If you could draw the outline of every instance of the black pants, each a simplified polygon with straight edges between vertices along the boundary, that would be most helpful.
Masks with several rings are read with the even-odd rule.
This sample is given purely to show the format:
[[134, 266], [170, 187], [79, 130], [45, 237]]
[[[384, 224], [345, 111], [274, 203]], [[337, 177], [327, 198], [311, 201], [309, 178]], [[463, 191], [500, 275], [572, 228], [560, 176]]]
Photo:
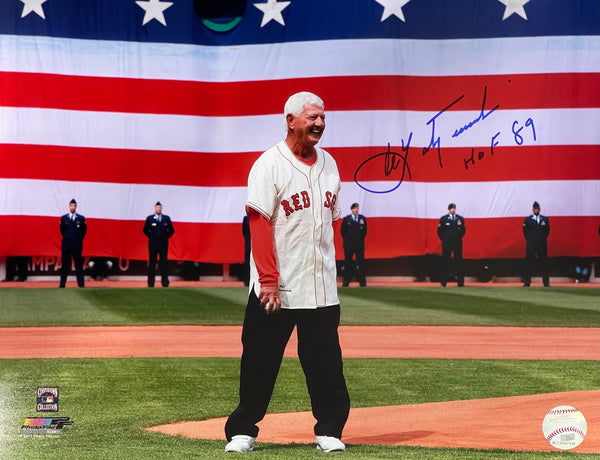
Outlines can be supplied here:
[[306, 378], [313, 414], [317, 422], [313, 429], [315, 434], [340, 438], [349, 413], [350, 401], [343, 373], [343, 365], [337, 329], [340, 316], [340, 305], [316, 309], [289, 310], [283, 308], [279, 313], [267, 315], [253, 291], [249, 296], [242, 334], [243, 352], [241, 362], [239, 405], [229, 417], [224, 430], [229, 441], [235, 435], [257, 436], [259, 429], [256, 424], [263, 419], [269, 404], [286, 345], [295, 326], [297, 326], [298, 342], [298, 355]]
[[451, 255], [454, 254], [454, 271], [457, 279], [457, 283], [460, 287], [464, 285], [464, 273], [463, 266], [462, 244], [442, 244], [442, 264], [440, 276], [441, 285], [445, 286], [448, 281], [452, 265], [452, 260]]
[[[364, 268], [364, 248], [345, 248], [344, 251], [345, 256], [344, 267], [343, 285], [346, 286], [351, 282], [355, 272], [357, 280], [361, 286], [366, 286], [366, 280]], [[355, 254], [355, 260], [352, 258]]]
[[79, 287], [84, 287], [84, 277], [83, 264], [82, 249], [75, 249], [77, 250], [63, 248], [62, 251], [61, 267], [60, 272], [60, 287], [65, 287], [71, 263], [71, 258], [74, 262], [75, 266], [77, 283]]
[[147, 278], [148, 286], [153, 287], [155, 283], [157, 257], [159, 261], [159, 268], [161, 276], [161, 283], [163, 287], [169, 286], [168, 257], [168, 242], [162, 243], [151, 241], [149, 243], [149, 255], [148, 276]]
[[549, 274], [547, 258], [547, 250], [542, 250], [538, 251], [526, 251], [525, 267], [523, 279], [526, 286], [530, 285], [532, 275], [536, 272], [541, 272], [544, 286], [549, 286]]

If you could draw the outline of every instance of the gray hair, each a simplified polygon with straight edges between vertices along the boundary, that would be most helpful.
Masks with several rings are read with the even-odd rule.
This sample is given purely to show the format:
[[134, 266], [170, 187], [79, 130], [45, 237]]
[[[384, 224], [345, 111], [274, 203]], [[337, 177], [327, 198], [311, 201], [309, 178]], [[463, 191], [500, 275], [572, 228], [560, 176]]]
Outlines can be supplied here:
[[305, 105], [315, 105], [324, 111], [324, 103], [322, 99], [318, 96], [312, 93], [308, 92], [300, 92], [290, 96], [286, 103], [284, 107], [284, 123], [287, 131], [287, 115], [291, 114], [294, 116], [298, 116], [303, 112]]

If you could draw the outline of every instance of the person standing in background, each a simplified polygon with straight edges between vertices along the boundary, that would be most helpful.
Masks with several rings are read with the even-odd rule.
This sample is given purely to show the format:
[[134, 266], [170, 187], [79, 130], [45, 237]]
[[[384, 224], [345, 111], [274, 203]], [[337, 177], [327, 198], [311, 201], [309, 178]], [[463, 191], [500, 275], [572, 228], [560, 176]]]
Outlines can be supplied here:
[[341, 232], [343, 239], [343, 245], [345, 257], [344, 268], [343, 287], [347, 287], [352, 280], [355, 270], [357, 279], [361, 287], [366, 287], [366, 282], [364, 262], [365, 238], [367, 234], [367, 221], [365, 216], [359, 214], [359, 204], [354, 202], [351, 206], [351, 214], [347, 215], [343, 220], [341, 228]]
[[540, 214], [540, 205], [536, 200], [532, 207], [532, 214], [524, 219], [523, 227], [523, 231], [526, 242], [526, 254], [524, 278], [524, 287], [529, 287], [531, 283], [531, 278], [536, 262], [536, 257], [542, 276], [544, 286], [549, 288], [549, 273], [547, 259], [547, 240], [550, 230], [549, 218]]
[[28, 267], [31, 257], [21, 256], [8, 256], [6, 262], [6, 277], [3, 281], [8, 282], [13, 281], [15, 277], [17, 277], [17, 281], [22, 282], [27, 280], [28, 276]]
[[87, 232], [87, 224], [84, 216], [76, 213], [77, 207], [76, 199], [72, 199], [69, 204], [69, 213], [61, 216], [60, 225], [60, 232], [62, 236], [62, 250], [59, 288], [65, 288], [71, 262], [73, 260], [75, 267], [77, 283], [80, 288], [84, 288], [84, 277], [82, 252], [83, 248], [83, 240]]
[[464, 218], [456, 213], [456, 204], [450, 203], [448, 206], [448, 214], [441, 217], [437, 229], [437, 233], [442, 243], [441, 287], [446, 287], [450, 275], [451, 259], [452, 254], [454, 254], [455, 269], [458, 287], [464, 287], [463, 257], [462, 252], [462, 239], [466, 232]]
[[147, 217], [143, 228], [143, 232], [148, 238], [148, 249], [149, 253], [148, 272], [148, 287], [154, 287], [155, 281], [156, 268], [157, 258], [159, 258], [159, 267], [161, 275], [161, 283], [163, 287], [169, 287], [168, 251], [169, 245], [169, 240], [174, 233], [174, 228], [169, 216], [162, 214], [162, 204], [158, 200], [155, 205], [155, 213]]

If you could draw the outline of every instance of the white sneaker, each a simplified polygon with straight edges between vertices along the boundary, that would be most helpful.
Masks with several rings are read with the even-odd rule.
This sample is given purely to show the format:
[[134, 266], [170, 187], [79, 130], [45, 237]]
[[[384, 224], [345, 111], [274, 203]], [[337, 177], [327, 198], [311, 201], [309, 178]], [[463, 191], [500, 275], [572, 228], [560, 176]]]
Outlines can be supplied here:
[[339, 439], [334, 437], [326, 436], [316, 436], [317, 448], [319, 450], [326, 452], [341, 451], [345, 451], [345, 446], [343, 442]]
[[252, 452], [255, 438], [247, 435], [234, 435], [231, 440], [225, 447], [225, 452]]

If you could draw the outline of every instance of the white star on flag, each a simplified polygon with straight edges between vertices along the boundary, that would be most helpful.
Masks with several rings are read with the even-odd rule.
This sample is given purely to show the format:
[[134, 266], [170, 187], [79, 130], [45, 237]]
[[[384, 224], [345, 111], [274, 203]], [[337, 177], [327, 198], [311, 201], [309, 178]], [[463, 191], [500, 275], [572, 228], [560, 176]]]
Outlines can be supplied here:
[[254, 6], [263, 12], [263, 16], [261, 24], [261, 28], [265, 26], [269, 21], [274, 20], [284, 26], [285, 24], [282, 14], [283, 9], [285, 9], [292, 1], [283, 1], [279, 2], [276, 0], [269, 0], [265, 3], [254, 3]]
[[45, 16], [42, 4], [48, 0], [20, 0], [24, 5], [22, 13], [21, 18], [23, 18], [32, 12], [35, 12], [39, 16], [45, 20]]
[[384, 10], [382, 14], [381, 21], [382, 22], [392, 15], [394, 15], [404, 22], [406, 22], [402, 11], [402, 7], [406, 5], [410, 0], [374, 0], [378, 3], [383, 6], [384, 6]]
[[531, 0], [498, 0], [505, 5], [505, 9], [503, 17], [503, 20], [507, 19], [510, 16], [515, 13], [522, 17], [523, 19], [528, 20], [523, 6]]
[[142, 1], [140, 0], [135, 3], [142, 8], [145, 12], [142, 25], [146, 25], [150, 20], [155, 19], [165, 26], [167, 25], [164, 15], [164, 11], [168, 8], [173, 5], [173, 2], [160, 2], [160, 0], [154, 0]]

